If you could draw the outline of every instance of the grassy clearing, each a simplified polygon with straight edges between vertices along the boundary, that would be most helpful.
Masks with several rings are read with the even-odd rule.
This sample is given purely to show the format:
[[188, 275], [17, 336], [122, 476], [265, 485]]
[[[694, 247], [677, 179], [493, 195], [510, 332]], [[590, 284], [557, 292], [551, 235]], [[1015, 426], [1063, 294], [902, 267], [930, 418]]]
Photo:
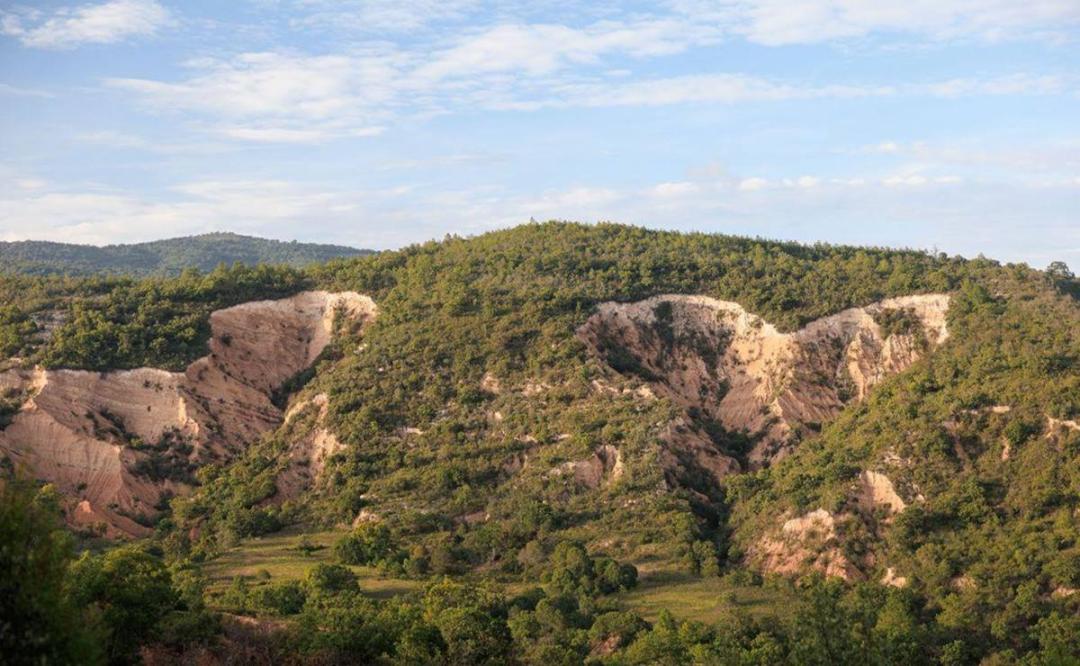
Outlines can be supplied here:
[[[336, 563], [332, 546], [342, 533], [334, 531], [303, 533], [292, 531], [284, 531], [277, 534], [243, 541], [220, 556], [204, 564], [202, 570], [211, 583], [208, 591], [212, 594], [224, 590], [236, 576], [256, 577], [262, 571], [269, 572], [272, 581], [303, 580], [311, 568], [320, 563]], [[359, 578], [362, 591], [374, 597], [385, 598], [413, 591], [423, 586], [422, 581], [391, 578], [371, 567], [350, 567]], [[299, 548], [305, 538], [315, 549], [306, 553]]]
[[727, 612], [737, 610], [756, 618], [773, 617], [783, 613], [790, 605], [783, 591], [764, 587], [734, 585], [720, 578], [700, 578], [684, 574], [663, 574], [659, 572], [642, 578], [637, 588], [619, 596], [619, 600], [626, 609], [634, 611], [649, 621], [656, 620], [661, 610], [668, 609], [676, 618], [712, 623], [722, 620]]
[[[766, 587], [735, 585], [720, 578], [704, 578], [661, 570], [645, 566], [638, 587], [616, 597], [624, 607], [651, 621], [656, 620], [662, 609], [669, 609], [677, 618], [712, 623], [722, 620], [726, 612], [738, 610], [759, 618], [783, 613], [789, 601], [783, 591]], [[320, 563], [334, 563], [333, 545], [342, 533], [337, 531], [303, 533], [296, 531], [285, 531], [274, 535], [244, 541], [203, 566], [202, 570], [209, 580], [210, 599], [221, 593], [236, 576], [258, 577], [261, 571], [269, 572], [272, 581], [303, 580], [311, 568]], [[392, 578], [373, 568], [353, 566], [362, 590], [373, 597], [386, 598], [419, 590], [425, 585], [424, 581]], [[501, 586], [509, 596], [533, 586], [525, 583], [505, 583]], [[306, 553], [299, 546], [305, 540], [316, 549]]]

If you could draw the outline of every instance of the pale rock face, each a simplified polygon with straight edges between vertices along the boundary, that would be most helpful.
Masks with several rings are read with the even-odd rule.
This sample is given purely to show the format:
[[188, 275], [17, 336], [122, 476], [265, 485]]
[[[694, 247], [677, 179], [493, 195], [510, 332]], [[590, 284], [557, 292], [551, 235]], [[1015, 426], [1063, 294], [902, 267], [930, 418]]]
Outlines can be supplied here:
[[[793, 435], [807, 430], [835, 416], [850, 401], [863, 399], [871, 388], [885, 378], [903, 370], [920, 358], [924, 348], [932, 349], [947, 339], [946, 315], [949, 302], [948, 295], [923, 295], [889, 299], [861, 308], [852, 308], [812, 322], [795, 333], [783, 333], [737, 304], [701, 296], [662, 295], [634, 303], [603, 303], [577, 332], [592, 353], [618, 371], [643, 376], [653, 391], [690, 410], [697, 410], [734, 432], [744, 432], [757, 442], [747, 458], [752, 468], [764, 466], [789, 452]], [[885, 336], [874, 315], [902, 311], [919, 323], [920, 332]]]
[[859, 500], [861, 507], [869, 513], [879, 508], [884, 508], [887, 515], [891, 516], [904, 510], [907, 506], [906, 502], [898, 495], [891, 480], [883, 474], [871, 471], [862, 471], [859, 476]]
[[[839, 576], [846, 579], [861, 578], [863, 574], [857, 564], [864, 565], [868, 562], [853, 563], [844, 556], [841, 547], [841, 538], [836, 528], [841, 520], [856, 519], [854, 514], [833, 515], [822, 508], [784, 522], [776, 534], [769, 534], [759, 539], [749, 552], [749, 559], [767, 573], [795, 574], [810, 568], [831, 576]], [[892, 482], [886, 475], [872, 471], [864, 471], [859, 474], [854, 494], [860, 513], [871, 515], [883, 509], [886, 523], [908, 506], [897, 492]], [[890, 567], [882, 583], [901, 587], [907, 584], [907, 578], [897, 576]]]
[[778, 534], [760, 539], [748, 552], [749, 560], [757, 562], [764, 571], [788, 575], [798, 574], [809, 568], [830, 576], [853, 579], [861, 575], [840, 549], [837, 531], [837, 516], [820, 508], [806, 514], [788, 519], [783, 524]]
[[275, 480], [278, 492], [268, 502], [275, 503], [295, 498], [319, 480], [323, 475], [328, 459], [344, 447], [334, 434], [326, 427], [325, 422], [329, 407], [328, 394], [320, 393], [309, 399], [300, 401], [287, 411], [284, 422], [287, 426], [308, 409], [316, 410], [314, 425], [301, 436], [291, 441], [287, 456], [288, 464]]
[[[28, 397], [8, 427], [0, 432], [0, 453], [32, 477], [52, 482], [72, 502], [67, 519], [77, 525], [105, 525], [108, 536], [142, 536], [151, 530], [134, 519], [155, 517], [162, 494], [184, 492], [183, 484], [169, 479], [156, 481], [134, 472], [147, 455], [140, 446], [151, 446], [192, 463], [227, 460], [260, 435], [280, 425], [283, 415], [270, 399], [273, 392], [315, 360], [332, 338], [334, 318], [340, 315], [357, 328], [374, 318], [377, 310], [370, 298], [354, 293], [305, 292], [286, 299], [248, 303], [214, 312], [211, 317], [210, 354], [192, 363], [182, 374], [149, 368], [102, 373], [66, 370], [11, 370], [0, 374], [0, 388], [22, 390]], [[320, 439], [314, 448], [324, 452], [335, 447], [331, 436]]]
[[577, 485], [591, 489], [596, 489], [604, 485], [612, 483], [621, 478], [624, 472], [622, 457], [617, 447], [605, 443], [596, 448], [590, 456], [582, 460], [563, 463], [551, 470], [551, 476], [570, 476]]
[[1063, 420], [1047, 416], [1047, 437], [1052, 437], [1057, 430], [1061, 429], [1069, 431], [1080, 431], [1080, 421], [1074, 420]]
[[352, 526], [357, 527], [366, 523], [373, 523], [380, 522], [382, 519], [380, 515], [367, 509], [361, 509], [353, 521]]
[[974, 589], [977, 585], [975, 581], [971, 576], [965, 574], [953, 578], [949, 583], [952, 588], [959, 591], [962, 591]]
[[482, 377], [480, 385], [483, 390], [492, 394], [497, 395], [502, 394], [502, 388], [501, 381], [495, 376], [489, 372]]
[[884, 585], [899, 588], [903, 588], [907, 586], [909, 582], [907, 577], [901, 576], [896, 573], [893, 567], [888, 567], [880, 582]]
[[[852, 308], [815, 321], [795, 332], [785, 333], [735, 303], [700, 296], [662, 295], [634, 303], [604, 303], [577, 332], [592, 354], [617, 371], [643, 378], [651, 390], [684, 408], [687, 413], [662, 429], [660, 458], [668, 483], [686, 485], [686, 479], [711, 478], [718, 486], [725, 476], [743, 471], [739, 462], [720, 449], [697, 423], [696, 415], [712, 419], [729, 431], [744, 433], [754, 443], [746, 461], [752, 469], [765, 466], [789, 453], [797, 435], [807, 433], [838, 414], [848, 403], [865, 399], [875, 385], [912, 365], [925, 353], [947, 340], [948, 295], [924, 295], [889, 299], [861, 308]], [[864, 575], [842, 552], [839, 522], [855, 518], [854, 514], [838, 516], [821, 509], [790, 518], [750, 547], [747, 558], [766, 571], [792, 575], [808, 568], [849, 579]], [[863, 471], [853, 492], [862, 511], [868, 514], [884, 509], [887, 520], [907, 507], [889, 478], [879, 472]], [[907, 332], [887, 334], [878, 323], [884, 315], [903, 314], [912, 325]]]

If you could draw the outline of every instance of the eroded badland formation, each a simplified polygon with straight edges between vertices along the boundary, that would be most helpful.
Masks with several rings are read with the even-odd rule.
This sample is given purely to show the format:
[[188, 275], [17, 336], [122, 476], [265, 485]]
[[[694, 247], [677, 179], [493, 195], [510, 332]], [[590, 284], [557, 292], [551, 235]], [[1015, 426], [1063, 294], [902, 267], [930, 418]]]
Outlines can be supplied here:
[[[101, 373], [67, 370], [21, 369], [0, 374], [0, 389], [20, 392], [26, 400], [0, 436], [0, 451], [36, 477], [54, 484], [69, 501], [68, 520], [77, 526], [104, 530], [108, 536], [144, 536], [170, 496], [186, 492], [199, 465], [232, 461], [250, 442], [311, 410], [315, 423], [289, 444], [288, 457], [302, 464], [290, 465], [276, 479], [279, 497], [297, 497], [320, 471], [327, 457], [342, 447], [323, 423], [330, 399], [323, 393], [312, 396], [283, 411], [282, 391], [293, 377], [312, 365], [332, 339], [336, 325], [360, 329], [377, 315], [373, 300], [356, 293], [305, 292], [284, 300], [252, 302], [213, 313], [209, 353], [179, 374], [150, 368]], [[662, 431], [660, 459], [668, 485], [700, 489], [702, 477], [718, 487], [727, 475], [765, 466], [783, 456], [850, 403], [864, 399], [877, 382], [903, 370], [949, 338], [945, 320], [950, 298], [943, 295], [908, 296], [845, 310], [786, 334], [737, 304], [701, 296], [663, 295], [634, 303], [602, 303], [578, 330], [578, 338], [613, 371], [643, 379], [645, 393], [670, 399], [684, 411]], [[850, 577], [856, 572], [837, 547], [836, 524], [845, 518], [820, 509], [803, 516], [778, 516], [776, 533], [764, 535], [747, 556], [765, 570], [793, 573], [807, 564], [831, 574]], [[621, 475], [623, 463], [619, 449], [605, 444], [589, 459], [550, 473], [572, 475], [594, 489]], [[853, 490], [868, 511], [898, 512], [907, 505], [885, 475], [866, 469]], [[733, 435], [729, 443], [717, 442], [714, 425]]]
[[200, 465], [231, 460], [250, 442], [281, 424], [284, 415], [273, 398], [289, 379], [310, 366], [329, 343], [336, 323], [361, 328], [377, 314], [375, 304], [368, 298], [355, 293], [305, 292], [284, 300], [251, 302], [212, 313], [209, 353], [179, 374], [151, 368], [101, 373], [84, 371], [29, 369], [9, 371], [0, 375], [0, 390], [21, 392], [26, 400], [0, 435], [0, 451], [16, 465], [55, 485], [72, 504], [67, 513], [70, 523], [83, 527], [103, 526], [109, 536], [149, 534], [152, 519], [160, 512], [162, 500], [185, 490], [191, 473]]

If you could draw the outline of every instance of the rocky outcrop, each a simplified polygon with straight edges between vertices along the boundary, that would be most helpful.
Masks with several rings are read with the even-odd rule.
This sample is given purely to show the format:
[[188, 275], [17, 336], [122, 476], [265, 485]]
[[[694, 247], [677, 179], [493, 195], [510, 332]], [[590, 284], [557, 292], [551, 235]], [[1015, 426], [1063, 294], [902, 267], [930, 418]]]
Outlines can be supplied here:
[[841, 518], [821, 508], [786, 520], [777, 534], [760, 539], [747, 553], [748, 559], [755, 563], [764, 571], [788, 575], [798, 574], [810, 569], [819, 571], [826, 575], [850, 579], [862, 577], [860, 571], [850, 562], [841, 549], [838, 527]]
[[286, 466], [276, 479], [277, 492], [270, 501], [276, 503], [296, 498], [304, 491], [312, 487], [322, 476], [329, 458], [344, 448], [334, 433], [326, 427], [326, 418], [329, 407], [328, 394], [320, 393], [313, 397], [299, 402], [288, 411], [285, 416], [286, 426], [299, 415], [309, 410], [315, 411], [313, 422], [297, 436], [291, 437], [286, 457]]
[[946, 314], [950, 298], [945, 295], [923, 295], [889, 299], [861, 308], [852, 308], [815, 321], [794, 333], [783, 333], [735, 303], [700, 296], [662, 295], [634, 303], [603, 303], [578, 331], [578, 336], [594, 355], [618, 372], [643, 378], [656, 392], [684, 407], [692, 420], [708, 419], [754, 442], [746, 458], [751, 468], [763, 466], [788, 452], [800, 434], [809, 433], [834, 416], [850, 401], [863, 399], [875, 384], [913, 364], [924, 352], [947, 340]]
[[604, 444], [596, 448], [591, 455], [582, 460], [565, 462], [551, 470], [551, 476], [566, 476], [572, 479], [576, 485], [591, 489], [597, 489], [603, 485], [617, 481], [622, 476], [624, 469], [622, 458], [619, 451], [615, 446]]
[[667, 424], [660, 436], [660, 440], [663, 444], [659, 454], [659, 460], [664, 471], [665, 481], [669, 487], [688, 487], [707, 494], [711, 490], [718, 488], [724, 477], [743, 471], [737, 459], [720, 450], [710, 437], [687, 418], [679, 418]]
[[[0, 454], [33, 477], [53, 483], [70, 500], [69, 521], [77, 525], [103, 525], [109, 536], [146, 534], [163, 498], [186, 489], [192, 471], [204, 462], [229, 460], [251, 441], [282, 423], [282, 414], [272, 398], [294, 376], [311, 365], [330, 341], [337, 316], [350, 327], [361, 327], [377, 314], [375, 304], [367, 297], [352, 292], [336, 294], [315, 291], [280, 300], [252, 302], [214, 312], [211, 317], [210, 353], [179, 374], [150, 368], [103, 373], [67, 370], [12, 370], [0, 375], [0, 389], [24, 392], [27, 398], [8, 426], [0, 432]], [[317, 448], [333, 448], [323, 440]]]
[[858, 499], [860, 507], [866, 514], [872, 514], [879, 510], [884, 512], [887, 518], [902, 511], [907, 507], [907, 503], [899, 496], [891, 480], [883, 474], [872, 471], [862, 471], [859, 476], [859, 486]]
[[[812, 322], [798, 331], [785, 333], [735, 303], [700, 296], [662, 295], [634, 303], [604, 303], [577, 331], [589, 351], [615, 372], [641, 380], [656, 396], [667, 397], [684, 412], [660, 429], [659, 459], [668, 485], [687, 488], [705, 500], [729, 475], [765, 466], [788, 453], [802, 437], [813, 433], [850, 403], [865, 399], [876, 384], [905, 369], [947, 339], [948, 295], [924, 295], [889, 299], [865, 307], [852, 308]], [[873, 562], [851, 562], [842, 548], [845, 529], [875, 529], [878, 521], [888, 522], [908, 506], [890, 479], [880, 471], [861, 471], [851, 489], [849, 508], [836, 515], [821, 508], [803, 515], [782, 517], [775, 528], [748, 545], [747, 560], [764, 571], [789, 574], [812, 570], [849, 579], [863, 577]], [[593, 381], [597, 392], [607, 387], [603, 382]], [[901, 584], [899, 575], [891, 577], [892, 584]]]
[[[847, 504], [851, 509], [836, 514], [820, 509], [793, 518], [781, 517], [785, 522], [775, 531], [757, 539], [747, 552], [748, 560], [763, 571], [784, 574], [796, 574], [811, 570], [848, 579], [862, 578], [873, 564], [872, 553], [854, 563], [844, 554], [842, 525], [850, 529], [861, 526], [876, 529], [879, 519], [886, 524], [897, 514], [905, 510], [908, 506], [886, 474], [869, 470], [859, 473]], [[882, 584], [902, 587], [907, 584], [907, 579], [896, 574], [892, 568], [887, 568]]]
[[1047, 437], [1052, 437], [1059, 431], [1067, 431], [1080, 432], [1080, 421], [1074, 420], [1070, 420], [1056, 419], [1047, 415]]
[[903, 588], [908, 586], [909, 582], [907, 577], [898, 575], [893, 567], [887, 567], [885, 572], [880, 581], [884, 585], [897, 588]]

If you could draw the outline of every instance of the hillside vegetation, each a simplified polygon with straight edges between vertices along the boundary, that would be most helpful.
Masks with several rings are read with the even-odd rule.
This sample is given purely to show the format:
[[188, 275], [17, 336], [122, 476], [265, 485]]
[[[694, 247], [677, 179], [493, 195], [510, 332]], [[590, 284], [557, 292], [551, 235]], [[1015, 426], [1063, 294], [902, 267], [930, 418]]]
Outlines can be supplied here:
[[[80, 593], [26, 601], [62, 614], [87, 613], [117, 603], [107, 579], [132, 561], [142, 563], [133, 585], [164, 585], [139, 634], [117, 632], [120, 620], [107, 615], [67, 641], [94, 640], [113, 661], [256, 655], [273, 663], [941, 664], [1075, 664], [1080, 654], [1080, 311], [1070, 274], [910, 251], [795, 244], [722, 236], [649, 231], [625, 226], [546, 223], [297, 269], [238, 267], [165, 279], [7, 277], [2, 284], [1, 344], [23, 364], [103, 370], [148, 366], [178, 370], [207, 352], [210, 311], [313, 289], [368, 295], [379, 311], [363, 328], [341, 328], [310, 369], [296, 376], [275, 396], [285, 415], [278, 426], [227, 459], [200, 466], [143, 543], [82, 555], [54, 585]], [[728, 328], [685, 328], [673, 300], [648, 301], [629, 337], [649, 348], [597, 348], [582, 330], [604, 302], [633, 303], [661, 295], [700, 296], [740, 305], [750, 333], [773, 324], [777, 341], [798, 340], [760, 403], [776, 411], [740, 431], [716, 412], [751, 358], [728, 364]], [[874, 305], [917, 294], [948, 303], [939, 340], [931, 340], [909, 309]], [[55, 530], [59, 503], [47, 488], [12, 497], [44, 507], [25, 520], [3, 514], [15, 531]], [[816, 337], [799, 332], [851, 307], [862, 328]], [[866, 357], [904, 360], [873, 366], [873, 382], [848, 375], [851, 350], [877, 345]], [[751, 458], [765, 436], [781, 444]]]
[[187, 269], [210, 271], [220, 264], [230, 265], [237, 262], [253, 265], [264, 263], [299, 267], [336, 258], [362, 256], [372, 251], [334, 245], [278, 241], [229, 233], [210, 233], [201, 235], [124, 245], [95, 246], [41, 241], [0, 242], [0, 261], [4, 271], [36, 275], [82, 275], [105, 274], [140, 276], [163, 275], [175, 276]]

